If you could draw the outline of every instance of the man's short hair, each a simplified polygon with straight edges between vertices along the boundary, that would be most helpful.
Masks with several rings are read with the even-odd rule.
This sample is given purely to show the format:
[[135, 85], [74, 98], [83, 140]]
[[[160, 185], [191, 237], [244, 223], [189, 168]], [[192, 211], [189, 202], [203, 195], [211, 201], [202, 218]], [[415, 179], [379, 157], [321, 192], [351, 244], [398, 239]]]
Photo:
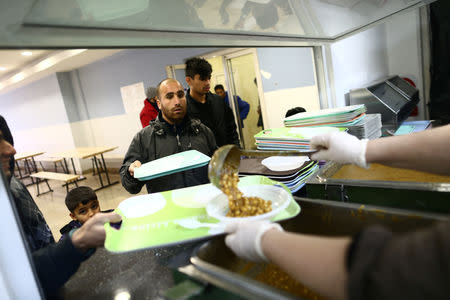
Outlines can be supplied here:
[[298, 113], [306, 112], [306, 110], [302, 107], [296, 107], [291, 109], [290, 109], [287, 111], [285, 116], [286, 118], [290, 116], [294, 115]]
[[221, 84], [217, 84], [214, 88], [215, 91], [219, 89], [225, 90], [223, 85]]
[[204, 80], [208, 79], [212, 72], [212, 67], [210, 63], [204, 59], [203, 58], [193, 57], [195, 58], [188, 59], [186, 62], [185, 76], [193, 78], [198, 74], [200, 75], [200, 80]]
[[70, 212], [73, 212], [76, 208], [81, 202], [84, 206], [85, 205], [89, 202], [94, 200], [98, 200], [97, 196], [94, 190], [91, 188], [87, 186], [83, 186], [72, 189], [68, 193], [65, 199], [65, 203]]
[[157, 97], [157, 88], [155, 87], [148, 87], [146, 91], [146, 95], [147, 99], [151, 99]]
[[160, 88], [162, 84], [163, 83], [167, 81], [171, 81], [176, 82], [181, 86], [182, 86], [180, 82], [177, 80], [173, 78], [166, 78], [164, 79], [158, 83], [157, 87], [156, 88], [156, 97], [161, 100], [160, 93]]

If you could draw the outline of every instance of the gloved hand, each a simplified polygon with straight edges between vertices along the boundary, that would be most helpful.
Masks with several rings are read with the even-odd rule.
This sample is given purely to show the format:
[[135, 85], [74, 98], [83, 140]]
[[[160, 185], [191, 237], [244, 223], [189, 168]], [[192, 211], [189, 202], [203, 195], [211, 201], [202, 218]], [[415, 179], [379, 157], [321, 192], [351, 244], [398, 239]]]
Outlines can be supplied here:
[[255, 221], [251, 222], [247, 221], [248, 222], [234, 222], [227, 225], [224, 232], [230, 233], [225, 240], [226, 245], [233, 250], [235, 254], [244, 259], [257, 262], [268, 261], [262, 250], [261, 243], [261, 239], [265, 232], [271, 229], [276, 229], [283, 231], [282, 227], [276, 223], [271, 223], [268, 221]]
[[311, 156], [311, 159], [316, 160], [330, 160], [344, 164], [354, 164], [367, 169], [369, 166], [366, 161], [366, 149], [368, 140], [366, 139], [360, 140], [354, 136], [344, 132], [336, 132], [315, 136], [311, 140], [311, 148], [317, 148], [319, 151]]

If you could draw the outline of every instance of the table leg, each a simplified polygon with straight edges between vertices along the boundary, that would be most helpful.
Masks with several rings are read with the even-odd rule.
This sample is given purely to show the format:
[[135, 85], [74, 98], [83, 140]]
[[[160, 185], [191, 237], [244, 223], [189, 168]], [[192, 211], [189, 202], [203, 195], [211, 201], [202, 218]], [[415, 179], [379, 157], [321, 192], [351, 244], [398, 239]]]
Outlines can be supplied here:
[[97, 161], [96, 156], [94, 156], [93, 159], [94, 165], [95, 163], [95, 168], [97, 171], [98, 176], [100, 181], [100, 184], [102, 188], [105, 187], [103, 183], [102, 177], [101, 174]]
[[102, 164], [103, 162], [104, 172], [105, 172], [108, 183], [108, 185], [112, 185], [111, 184], [109, 176], [106, 165], [103, 154], [101, 154]]
[[111, 180], [110, 180], [103, 154], [99, 154], [101, 155], [101, 161], [103, 164], [103, 166], [107, 181], [107, 185], [104, 185], [102, 180], [101, 178], [101, 174], [98, 166], [96, 157], [94, 155], [94, 159], [100, 180], [101, 185], [100, 187], [96, 189], [96, 191], [103, 188], [113, 185], [118, 183], [120, 181], [111, 182]]
[[[66, 159], [64, 156], [63, 160], [64, 164], [61, 162], [62, 167], [64, 172], [67, 174], [69, 174], [69, 167]], [[78, 174], [77, 173], [74, 162], [73, 158], [71, 158], [71, 162], [74, 174]], [[87, 179], [86, 178], [86, 177], [82, 175], [75, 181], [79, 181]], [[64, 186], [64, 185], [65, 184], [61, 185]]]
[[71, 161], [72, 165], [74, 174], [77, 174], [74, 162], [73, 158], [72, 156]]
[[15, 164], [16, 164], [19, 175], [19, 179], [22, 179], [23, 178], [20, 168], [19, 164], [17, 160], [15, 160]]
[[32, 163], [33, 169], [34, 167], [34, 172], [37, 173], [38, 172], [37, 169], [37, 165], [35, 160], [34, 157], [31, 157]]
[[28, 186], [35, 183], [35, 179], [29, 175], [33, 174], [31, 173], [33, 172], [30, 166], [30, 162], [29, 164], [28, 159], [24, 159], [24, 163], [26, 171], [28, 172], [28, 176], [26, 177], [30, 177], [30, 178], [32, 182], [32, 183], [25, 185]]
[[67, 161], [65, 157], [63, 159], [65, 167], [65, 171], [68, 175], [69, 173], [69, 169]]

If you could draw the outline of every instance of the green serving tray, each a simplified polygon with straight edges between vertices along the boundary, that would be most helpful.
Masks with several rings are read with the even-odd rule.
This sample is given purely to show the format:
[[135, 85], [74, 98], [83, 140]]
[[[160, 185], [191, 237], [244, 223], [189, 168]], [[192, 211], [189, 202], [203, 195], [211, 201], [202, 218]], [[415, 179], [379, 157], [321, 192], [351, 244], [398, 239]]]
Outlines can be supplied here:
[[[175, 223], [181, 219], [195, 218], [201, 222], [218, 223], [217, 219], [208, 216], [205, 207], [206, 201], [221, 191], [211, 184], [205, 184], [197, 186], [151, 194], [132, 197], [123, 201], [115, 211], [122, 216], [122, 223], [120, 229], [113, 228], [109, 224], [105, 224], [106, 235], [105, 248], [112, 252], [125, 252], [190, 242], [223, 234], [222, 230], [207, 228], [187, 229]], [[290, 193], [289, 189], [284, 185], [263, 176], [247, 176], [240, 178], [239, 186], [256, 185], [276, 185], [280, 186]], [[288, 219], [294, 217], [300, 213], [300, 207], [293, 199], [286, 209], [275, 216], [272, 220], [277, 221]]]

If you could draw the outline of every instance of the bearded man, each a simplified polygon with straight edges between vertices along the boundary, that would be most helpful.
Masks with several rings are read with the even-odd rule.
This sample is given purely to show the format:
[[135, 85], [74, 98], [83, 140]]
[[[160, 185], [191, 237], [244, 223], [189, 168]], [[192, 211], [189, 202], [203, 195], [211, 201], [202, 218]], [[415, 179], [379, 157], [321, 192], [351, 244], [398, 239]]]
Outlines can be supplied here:
[[180, 83], [176, 79], [167, 78], [157, 85], [157, 103], [160, 110], [157, 118], [135, 135], [125, 156], [120, 172], [122, 184], [128, 192], [135, 194], [140, 192], [145, 183], [148, 193], [152, 193], [208, 183], [207, 166], [167, 175], [144, 182], [134, 178], [134, 169], [145, 163], [177, 153], [190, 150], [196, 150], [210, 157], [217, 148], [213, 132], [199, 120], [190, 117], [186, 114], [187, 108], [185, 91]]

